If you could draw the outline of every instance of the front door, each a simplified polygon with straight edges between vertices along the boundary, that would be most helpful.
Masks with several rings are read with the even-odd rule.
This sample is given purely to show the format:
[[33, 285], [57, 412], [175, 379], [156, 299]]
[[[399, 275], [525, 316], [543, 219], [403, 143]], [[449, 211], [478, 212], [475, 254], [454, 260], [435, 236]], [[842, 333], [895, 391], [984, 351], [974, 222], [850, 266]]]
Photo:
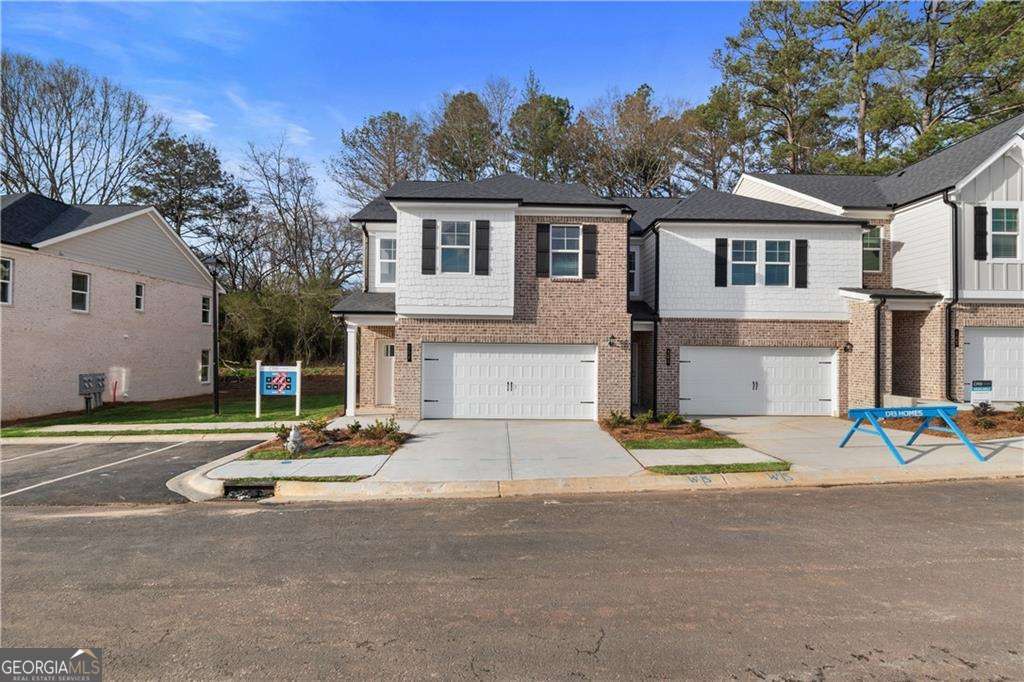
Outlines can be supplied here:
[[378, 344], [376, 382], [376, 405], [394, 405], [394, 377], [395, 345], [394, 341], [382, 340]]

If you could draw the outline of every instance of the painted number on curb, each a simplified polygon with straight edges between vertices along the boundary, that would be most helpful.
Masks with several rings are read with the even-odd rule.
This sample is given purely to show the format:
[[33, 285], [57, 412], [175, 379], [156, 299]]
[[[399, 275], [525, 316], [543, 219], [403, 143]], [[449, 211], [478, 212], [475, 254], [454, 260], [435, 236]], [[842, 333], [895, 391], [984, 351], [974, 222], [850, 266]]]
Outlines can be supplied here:
[[767, 475], [770, 480], [784, 482], [789, 483], [794, 481], [793, 477], [789, 474], [785, 472], [772, 472], [767, 474]]
[[688, 478], [689, 482], [693, 484], [701, 484], [709, 486], [713, 483], [713, 479], [706, 475], [689, 475]]

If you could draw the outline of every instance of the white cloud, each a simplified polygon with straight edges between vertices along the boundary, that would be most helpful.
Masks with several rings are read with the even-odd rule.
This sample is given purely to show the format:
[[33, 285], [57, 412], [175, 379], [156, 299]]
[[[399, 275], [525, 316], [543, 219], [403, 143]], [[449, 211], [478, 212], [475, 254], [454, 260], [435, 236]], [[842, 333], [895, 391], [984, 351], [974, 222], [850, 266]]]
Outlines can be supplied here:
[[170, 114], [173, 120], [180, 125], [196, 132], [205, 132], [210, 130], [216, 125], [212, 118], [204, 113], [194, 109], [188, 109], [178, 112], [173, 112]]
[[289, 143], [301, 146], [307, 145], [313, 140], [313, 136], [308, 129], [293, 123], [287, 123], [285, 129], [285, 138]]
[[249, 126], [280, 135], [289, 143], [299, 146], [308, 145], [313, 139], [312, 133], [305, 127], [293, 121], [287, 119], [282, 112], [284, 106], [281, 102], [247, 99], [239, 86], [231, 86], [225, 91], [225, 95], [235, 106], [243, 116], [244, 120]]

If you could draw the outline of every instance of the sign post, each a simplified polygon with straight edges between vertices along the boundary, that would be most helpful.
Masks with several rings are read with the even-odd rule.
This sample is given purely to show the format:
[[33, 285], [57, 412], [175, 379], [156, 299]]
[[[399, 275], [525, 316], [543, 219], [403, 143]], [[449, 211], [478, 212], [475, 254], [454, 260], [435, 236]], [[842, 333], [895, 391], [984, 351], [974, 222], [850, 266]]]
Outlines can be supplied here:
[[[907, 442], [907, 446], [911, 446], [926, 429], [954, 433], [980, 463], [986, 461], [976, 447], [955, 423], [956, 405], [931, 406], [896, 408], [855, 408], [848, 411], [849, 417], [855, 421], [838, 446], [843, 448], [857, 431], [880, 437], [900, 465], [907, 464], [904, 459], [885, 431], [880, 422], [885, 419], [900, 418], [921, 418], [923, 421]], [[860, 426], [866, 420], [872, 428]], [[932, 420], [944, 422], [946, 426], [937, 423], [932, 425]]]
[[263, 366], [261, 361], [256, 361], [256, 419], [261, 417], [261, 396], [295, 396], [295, 416], [299, 417], [301, 409], [301, 360], [293, 366]]

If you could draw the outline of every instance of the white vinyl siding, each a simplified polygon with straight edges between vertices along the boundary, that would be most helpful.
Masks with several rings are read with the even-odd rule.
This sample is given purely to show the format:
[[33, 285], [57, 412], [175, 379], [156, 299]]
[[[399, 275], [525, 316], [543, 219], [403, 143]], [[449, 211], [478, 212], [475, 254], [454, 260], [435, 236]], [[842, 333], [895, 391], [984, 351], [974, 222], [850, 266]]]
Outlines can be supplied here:
[[732, 192], [738, 195], [785, 205], [821, 212], [831, 213], [835, 211], [835, 207], [824, 201], [818, 201], [811, 197], [804, 197], [789, 191], [782, 187], [763, 180], [756, 179], [749, 177], [743, 177]]
[[78, 272], [72, 272], [71, 279], [71, 309], [76, 312], [88, 312], [90, 308], [90, 292], [91, 278], [89, 274]]
[[[897, 246], [893, 248], [892, 261], [892, 286], [897, 287], [939, 293], [949, 295], [951, 291], [951, 209], [939, 195], [895, 211], [891, 226], [891, 238]], [[973, 242], [965, 242], [962, 251], [973, 251], [968, 247]]]

